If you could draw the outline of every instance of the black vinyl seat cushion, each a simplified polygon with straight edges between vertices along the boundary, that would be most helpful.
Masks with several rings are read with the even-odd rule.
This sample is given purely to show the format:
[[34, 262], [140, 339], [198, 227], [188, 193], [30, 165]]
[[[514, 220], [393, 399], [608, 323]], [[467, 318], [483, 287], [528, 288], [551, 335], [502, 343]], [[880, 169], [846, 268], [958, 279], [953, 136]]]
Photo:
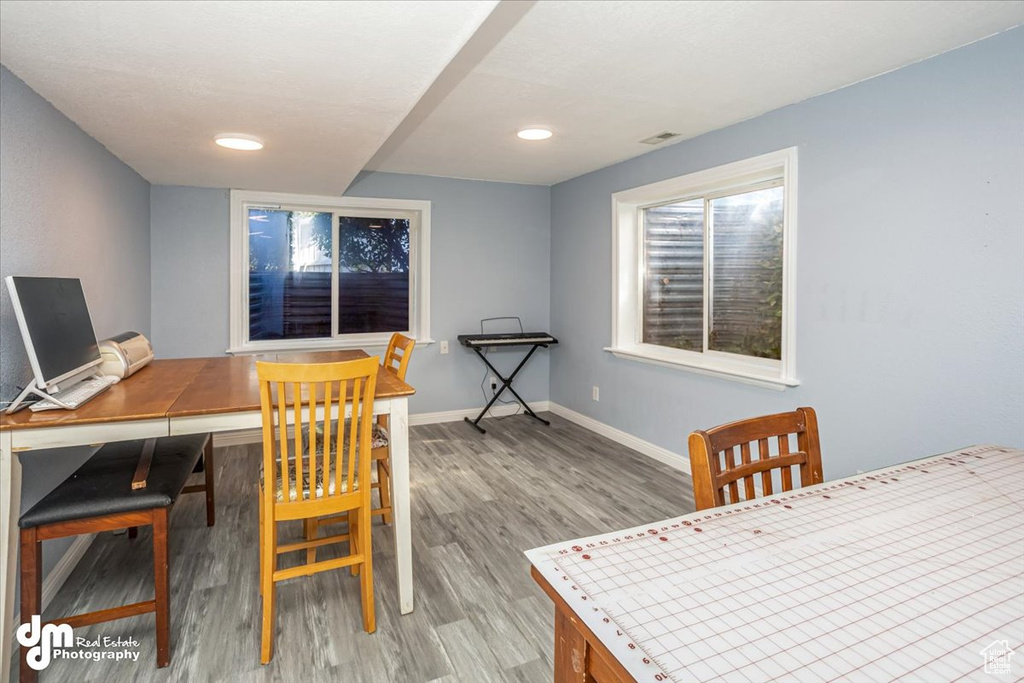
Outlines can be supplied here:
[[132, 491], [131, 485], [145, 441], [141, 440], [107, 443], [60, 485], [19, 518], [19, 527], [24, 528], [93, 517], [170, 506], [180, 494], [189, 476], [196, 467], [203, 453], [208, 434], [157, 438], [147, 479], [147, 488]]

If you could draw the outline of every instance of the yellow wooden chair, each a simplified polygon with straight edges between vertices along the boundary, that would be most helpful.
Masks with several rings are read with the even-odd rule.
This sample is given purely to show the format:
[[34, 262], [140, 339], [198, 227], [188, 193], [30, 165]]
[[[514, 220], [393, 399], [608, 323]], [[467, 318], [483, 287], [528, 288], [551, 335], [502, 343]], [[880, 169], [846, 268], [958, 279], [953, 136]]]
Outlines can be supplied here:
[[[385, 523], [390, 524], [392, 517], [390, 477], [390, 445], [388, 429], [388, 415], [379, 415], [373, 426], [372, 459], [377, 463], [377, 483], [373, 486], [379, 490], [380, 506], [373, 509], [373, 514], [382, 516]], [[415, 345], [415, 340], [395, 332], [391, 337], [383, 362], [383, 369], [396, 375], [398, 379], [404, 382], [410, 358]]]
[[[346, 362], [315, 364], [257, 362], [263, 425], [263, 463], [259, 482], [260, 542], [260, 590], [263, 600], [261, 662], [265, 664], [272, 658], [276, 582], [347, 566], [360, 575], [363, 625], [367, 633], [375, 630], [370, 520], [371, 514], [371, 445], [373, 401], [378, 369], [378, 357]], [[348, 522], [348, 533], [316, 539], [316, 518], [343, 513]], [[278, 545], [277, 522], [303, 520], [307, 539], [296, 543]], [[315, 548], [344, 541], [348, 542], [348, 556], [315, 562]], [[277, 569], [277, 555], [306, 549], [307, 563], [286, 569]], [[317, 432], [321, 430], [326, 448], [316, 448]], [[351, 403], [351, 419], [345, 421], [346, 397]], [[302, 443], [306, 437], [310, 442], [307, 450]], [[322, 430], [315, 428], [322, 421]]]
[[[377, 482], [372, 484], [372, 488], [378, 489], [380, 505], [373, 508], [372, 514], [382, 516], [385, 523], [390, 524], [392, 517], [390, 475], [390, 447], [387, 415], [379, 415], [373, 425], [371, 457], [377, 468]], [[389, 342], [382, 365], [384, 370], [396, 375], [398, 379], [404, 381], [411, 356], [416, 341], [399, 333], [394, 333]], [[315, 536], [319, 525], [332, 524], [348, 521], [345, 516], [336, 516], [315, 521], [306, 529], [307, 537], [311, 538]]]

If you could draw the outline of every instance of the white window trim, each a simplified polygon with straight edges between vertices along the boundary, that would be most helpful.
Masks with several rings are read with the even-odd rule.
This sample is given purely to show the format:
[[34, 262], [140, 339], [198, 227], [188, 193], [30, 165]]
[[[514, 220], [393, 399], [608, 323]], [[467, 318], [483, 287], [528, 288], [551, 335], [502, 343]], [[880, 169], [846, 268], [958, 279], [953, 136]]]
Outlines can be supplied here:
[[[612, 194], [613, 239], [612, 260], [613, 283], [612, 344], [604, 349], [618, 357], [701, 373], [779, 390], [800, 384], [796, 377], [796, 338], [797, 147], [792, 147], [771, 153]], [[781, 173], [784, 185], [783, 274], [783, 293], [781, 362], [717, 352], [694, 352], [643, 343], [640, 316], [643, 288], [640, 260], [642, 252], [642, 209], [648, 206], [739, 188], [778, 177]]]
[[229, 346], [227, 353], [242, 354], [284, 351], [373, 348], [386, 346], [391, 335], [386, 333], [337, 335], [333, 329], [331, 338], [284, 340], [248, 341], [248, 234], [247, 207], [251, 205], [292, 207], [344, 215], [348, 211], [359, 213], [367, 210], [414, 212], [418, 214], [415, 234], [410, 234], [410, 257], [416, 266], [411, 268], [412, 288], [410, 299], [412, 309], [411, 330], [406, 330], [421, 346], [435, 342], [430, 337], [430, 201], [357, 197], [337, 197], [240, 190], [230, 190], [230, 278], [229, 289], [230, 303]]

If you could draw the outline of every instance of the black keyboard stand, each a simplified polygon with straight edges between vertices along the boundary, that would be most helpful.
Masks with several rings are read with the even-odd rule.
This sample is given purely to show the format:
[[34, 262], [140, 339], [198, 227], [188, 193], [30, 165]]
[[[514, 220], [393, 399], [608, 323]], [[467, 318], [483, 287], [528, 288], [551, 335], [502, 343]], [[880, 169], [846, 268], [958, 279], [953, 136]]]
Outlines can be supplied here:
[[479, 426], [479, 422], [483, 419], [488, 411], [506, 389], [512, 393], [525, 410], [525, 414], [548, 426], [550, 422], [536, 415], [524, 400], [519, 395], [512, 386], [513, 380], [536, 350], [542, 347], [547, 348], [549, 344], [538, 344], [533, 345], [532, 347], [508, 378], [503, 377], [499, 371], [491, 364], [479, 346], [472, 346], [473, 349], [486, 365], [502, 383], [500, 388], [490, 400], [474, 421], [465, 416], [464, 421], [470, 424], [482, 434], [486, 433], [486, 430]]

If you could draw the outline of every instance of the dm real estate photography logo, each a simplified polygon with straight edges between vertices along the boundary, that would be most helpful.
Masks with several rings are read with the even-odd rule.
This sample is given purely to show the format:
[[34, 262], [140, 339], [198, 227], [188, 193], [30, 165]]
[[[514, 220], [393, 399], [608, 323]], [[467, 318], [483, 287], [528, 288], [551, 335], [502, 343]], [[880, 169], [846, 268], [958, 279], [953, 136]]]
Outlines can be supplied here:
[[26, 659], [29, 666], [36, 671], [43, 671], [54, 659], [109, 660], [120, 661], [124, 660], [137, 661], [139, 656], [138, 648], [139, 642], [131, 638], [123, 638], [99, 637], [93, 640], [74, 636], [73, 628], [66, 624], [42, 624], [40, 615], [33, 615], [29, 623], [19, 626], [16, 632], [17, 641], [23, 648], [27, 648]]

